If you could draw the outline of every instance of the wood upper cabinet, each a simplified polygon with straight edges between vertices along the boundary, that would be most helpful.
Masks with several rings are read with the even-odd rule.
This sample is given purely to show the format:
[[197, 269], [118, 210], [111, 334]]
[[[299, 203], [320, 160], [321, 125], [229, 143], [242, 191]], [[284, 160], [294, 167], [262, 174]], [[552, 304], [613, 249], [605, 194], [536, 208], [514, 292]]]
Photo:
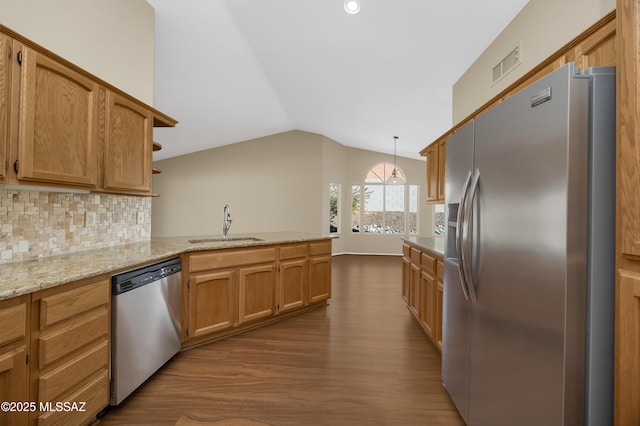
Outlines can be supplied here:
[[174, 127], [177, 121], [148, 106], [53, 53], [0, 25], [0, 183], [46, 186], [138, 195], [151, 195], [153, 127]]
[[8, 153], [9, 133], [9, 119], [10, 87], [11, 65], [10, 55], [12, 39], [0, 32], [0, 182], [3, 182], [6, 177], [6, 165]]
[[153, 118], [150, 110], [115, 93], [108, 91], [106, 98], [107, 105], [106, 112], [106, 131], [104, 145], [104, 159], [103, 184], [105, 189], [141, 192], [149, 193], [151, 189], [151, 169], [153, 142], [152, 138]]
[[446, 152], [446, 140], [441, 140], [433, 143], [420, 153], [426, 157], [427, 195], [427, 203], [434, 204], [439, 204], [444, 202], [445, 186], [445, 174]]
[[438, 182], [437, 201], [440, 203], [444, 203], [445, 195], [445, 176], [446, 154], [446, 140], [443, 140], [438, 143]]
[[427, 190], [427, 196], [426, 198], [428, 203], [436, 203], [438, 200], [438, 183], [439, 179], [438, 168], [439, 164], [438, 157], [438, 144], [428, 146], [424, 154], [426, 157], [426, 172], [427, 180], [426, 184]]
[[575, 58], [572, 58], [577, 64], [580, 69], [586, 69], [595, 66], [615, 66], [617, 61], [616, 20], [610, 20], [574, 48], [574, 54]]
[[17, 171], [17, 180], [59, 183], [84, 186], [91, 188], [97, 185], [98, 86], [96, 82], [38, 51], [14, 41], [15, 63], [18, 69], [13, 78], [19, 89], [17, 164], [12, 165]]
[[[0, 302], [0, 342], [0, 402], [29, 402], [29, 396], [27, 364], [30, 296], [27, 295], [6, 300]], [[27, 425], [29, 412], [9, 411], [10, 412], [0, 411], [0, 425]]]

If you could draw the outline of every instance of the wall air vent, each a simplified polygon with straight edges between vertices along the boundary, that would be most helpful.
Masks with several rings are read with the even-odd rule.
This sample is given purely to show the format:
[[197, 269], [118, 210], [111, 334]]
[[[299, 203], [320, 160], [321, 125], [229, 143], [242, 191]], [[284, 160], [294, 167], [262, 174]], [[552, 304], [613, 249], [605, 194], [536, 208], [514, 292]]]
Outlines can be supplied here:
[[509, 54], [496, 65], [494, 66], [492, 71], [493, 77], [493, 85], [497, 82], [519, 65], [521, 62], [520, 51], [520, 47], [516, 46]]

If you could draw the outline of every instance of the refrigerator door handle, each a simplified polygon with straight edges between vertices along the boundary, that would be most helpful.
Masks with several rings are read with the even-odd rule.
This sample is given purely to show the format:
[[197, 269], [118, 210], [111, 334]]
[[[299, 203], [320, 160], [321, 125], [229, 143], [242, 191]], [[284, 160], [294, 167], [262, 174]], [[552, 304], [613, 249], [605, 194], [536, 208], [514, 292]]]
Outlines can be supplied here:
[[463, 234], [468, 237], [463, 240], [462, 255], [465, 260], [463, 261], [464, 274], [467, 279], [467, 289], [471, 300], [474, 305], [476, 302], [476, 293], [475, 284], [472, 271], [471, 247], [472, 243], [472, 239], [469, 235], [469, 225], [473, 208], [473, 204], [478, 187], [480, 175], [479, 169], [476, 169], [465, 202], [465, 209], [463, 223]]
[[472, 171], [470, 170], [463, 186], [461, 193], [460, 201], [458, 207], [456, 226], [457, 233], [456, 234], [456, 255], [458, 259], [458, 270], [460, 278], [460, 283], [465, 300], [469, 301], [469, 293], [467, 289], [467, 280], [465, 276], [463, 255], [462, 250], [463, 237], [462, 222], [464, 217], [465, 205], [465, 201], [472, 177]]

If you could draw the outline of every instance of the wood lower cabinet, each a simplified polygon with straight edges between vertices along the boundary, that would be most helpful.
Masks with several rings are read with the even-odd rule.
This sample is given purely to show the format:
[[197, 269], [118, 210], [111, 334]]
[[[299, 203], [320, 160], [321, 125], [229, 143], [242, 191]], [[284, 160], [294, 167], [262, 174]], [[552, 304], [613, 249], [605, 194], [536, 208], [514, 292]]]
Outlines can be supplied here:
[[332, 244], [330, 239], [326, 241], [318, 242], [309, 244], [309, 282], [308, 303], [314, 303], [327, 300], [331, 297], [331, 250]]
[[186, 338], [200, 337], [233, 327], [237, 322], [237, 316], [235, 306], [236, 294], [235, 287], [237, 280], [237, 272], [232, 269], [203, 273], [193, 274], [190, 278], [188, 284], [187, 308], [189, 313], [186, 331]]
[[407, 244], [403, 244], [402, 272], [402, 297], [405, 302], [408, 303], [409, 299], [410, 286], [411, 274], [411, 263], [410, 252], [411, 248]]
[[[0, 302], [0, 361], [0, 402], [29, 402], [29, 395], [27, 361], [29, 343], [28, 339], [29, 325], [30, 296], [26, 295]], [[25, 411], [0, 411], [0, 425], [27, 425], [29, 413]]]
[[[443, 312], [442, 303], [443, 299], [442, 286], [444, 266], [441, 256], [430, 251], [403, 243], [403, 295], [408, 308], [435, 346], [441, 351], [442, 347], [442, 316]], [[407, 297], [404, 296], [405, 288], [408, 288]], [[409, 257], [405, 256], [409, 252]]]
[[423, 270], [420, 275], [421, 297], [421, 302], [420, 321], [427, 334], [432, 338], [435, 334], [435, 329], [437, 310], [434, 301], [436, 297], [436, 281], [432, 274]]
[[109, 370], [110, 349], [109, 342], [111, 317], [110, 313], [111, 283], [107, 276], [100, 279], [87, 280], [34, 293], [31, 302], [31, 327], [30, 400], [38, 402], [39, 409], [45, 404], [54, 404], [61, 402], [82, 406], [84, 411], [45, 410], [31, 413], [31, 419], [39, 425], [77, 425], [86, 424], [93, 420], [98, 412], [108, 405], [110, 393]]
[[437, 262], [437, 277], [435, 293], [435, 301], [434, 305], [436, 310], [435, 313], [435, 342], [440, 351], [442, 351], [443, 322], [443, 285], [444, 265], [443, 261], [439, 260]]
[[185, 347], [224, 337], [273, 320], [280, 315], [302, 310], [313, 304], [321, 304], [331, 297], [331, 240], [229, 249], [211, 250], [184, 254], [187, 278], [183, 304], [184, 318], [186, 325], [182, 339]]
[[283, 312], [301, 307], [305, 305], [306, 297], [306, 289], [308, 285], [308, 268], [306, 259], [298, 259], [296, 260], [281, 261], [279, 269], [279, 296], [278, 311]]
[[270, 264], [241, 268], [238, 275], [239, 279], [238, 285], [239, 289], [239, 324], [271, 316], [276, 313], [276, 264]]

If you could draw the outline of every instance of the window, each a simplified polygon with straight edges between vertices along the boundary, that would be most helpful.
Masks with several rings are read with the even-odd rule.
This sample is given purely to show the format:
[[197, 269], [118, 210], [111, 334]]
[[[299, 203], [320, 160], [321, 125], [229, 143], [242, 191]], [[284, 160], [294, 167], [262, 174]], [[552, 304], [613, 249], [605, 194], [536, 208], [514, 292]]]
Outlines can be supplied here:
[[[399, 234], [417, 234], [418, 230], [417, 222], [418, 212], [418, 185], [396, 185], [386, 184], [386, 180], [390, 177], [395, 165], [388, 163], [381, 163], [370, 169], [363, 185], [352, 185], [352, 233], [365, 233], [386, 234], [390, 233]], [[404, 178], [404, 174], [401, 170], [396, 168], [397, 175]]]
[[340, 184], [332, 183], [329, 186], [329, 202], [330, 234], [339, 233], [339, 225], [340, 197]]

